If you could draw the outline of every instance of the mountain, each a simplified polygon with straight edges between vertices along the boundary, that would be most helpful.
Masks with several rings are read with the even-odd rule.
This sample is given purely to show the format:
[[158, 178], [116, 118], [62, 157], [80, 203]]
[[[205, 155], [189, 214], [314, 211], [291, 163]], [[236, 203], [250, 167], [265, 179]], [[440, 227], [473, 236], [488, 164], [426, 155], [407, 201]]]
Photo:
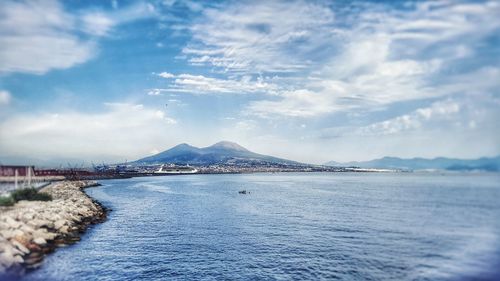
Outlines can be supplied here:
[[135, 163], [153, 164], [154, 163], [168, 163], [185, 164], [198, 165], [248, 163], [258, 163], [262, 164], [266, 163], [295, 165], [300, 163], [288, 160], [260, 154], [252, 152], [241, 146], [235, 143], [226, 141], [222, 141], [213, 145], [202, 148], [195, 147], [184, 143], [152, 156], [146, 157], [135, 161]]
[[325, 165], [339, 167], [341, 166], [346, 167], [377, 168], [384, 169], [420, 170], [428, 169], [460, 171], [461, 170], [472, 170], [495, 171], [500, 171], [500, 156], [489, 158], [484, 157], [482, 158], [469, 160], [439, 157], [432, 159], [419, 158], [405, 159], [394, 157], [386, 157], [364, 162], [353, 162], [341, 163], [333, 161], [325, 163]]

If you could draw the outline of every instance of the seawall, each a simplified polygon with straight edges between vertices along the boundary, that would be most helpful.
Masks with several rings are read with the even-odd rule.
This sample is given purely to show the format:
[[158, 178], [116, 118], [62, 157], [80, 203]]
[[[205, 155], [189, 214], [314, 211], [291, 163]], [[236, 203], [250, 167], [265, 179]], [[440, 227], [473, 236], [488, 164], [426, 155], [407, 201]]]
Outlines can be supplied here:
[[25, 271], [39, 267], [42, 263], [44, 256], [59, 247], [79, 241], [81, 235], [90, 225], [105, 221], [107, 210], [83, 192], [83, 188], [99, 185], [94, 181], [65, 181], [54, 183], [44, 188], [40, 191], [50, 194], [54, 200], [45, 202], [39, 201], [21, 201], [10, 207], [0, 207], [0, 277], [22, 275]]

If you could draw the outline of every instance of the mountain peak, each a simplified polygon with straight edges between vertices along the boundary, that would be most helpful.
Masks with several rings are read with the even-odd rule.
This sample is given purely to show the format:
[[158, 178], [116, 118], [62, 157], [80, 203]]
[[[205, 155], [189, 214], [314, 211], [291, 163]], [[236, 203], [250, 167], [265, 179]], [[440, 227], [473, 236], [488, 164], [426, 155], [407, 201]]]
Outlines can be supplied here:
[[247, 149], [243, 147], [236, 143], [227, 141], [220, 141], [207, 148], [225, 149], [229, 149], [239, 151], [248, 151]]
[[233, 166], [236, 160], [240, 163], [280, 163], [297, 164], [297, 162], [265, 155], [258, 154], [250, 151], [236, 143], [227, 141], [221, 141], [210, 146], [202, 148], [195, 147], [185, 143], [181, 144], [152, 156], [151, 156], [137, 160], [138, 163], [167, 163], [186, 164], [201, 165], [224, 164], [231, 163]]
[[176, 147], [194, 147], [186, 143], [182, 143], [175, 146]]
[[180, 144], [179, 144], [171, 148], [171, 150], [183, 150], [198, 149], [198, 148], [193, 146], [186, 143], [182, 143]]

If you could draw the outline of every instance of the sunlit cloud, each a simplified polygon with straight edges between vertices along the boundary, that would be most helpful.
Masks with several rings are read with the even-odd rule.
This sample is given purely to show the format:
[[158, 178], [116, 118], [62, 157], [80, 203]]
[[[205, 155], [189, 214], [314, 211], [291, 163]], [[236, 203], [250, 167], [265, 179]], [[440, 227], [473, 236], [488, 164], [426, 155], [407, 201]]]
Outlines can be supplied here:
[[[309, 75], [304, 79], [297, 79], [294, 85], [295, 91], [282, 91], [279, 99], [255, 101], [248, 105], [247, 112], [263, 117], [283, 116], [312, 117], [338, 112], [377, 110], [397, 102], [435, 98], [472, 92], [490, 93], [500, 86], [498, 79], [494, 79], [492, 73], [499, 71], [493, 60], [491, 66], [450, 71], [466, 60], [479, 59], [482, 55], [474, 51], [479, 41], [485, 40], [500, 28], [500, 20], [495, 16], [500, 10], [500, 4], [492, 2], [467, 5], [443, 4], [431, 6], [427, 2], [416, 4], [415, 10], [402, 12], [382, 5], [366, 5], [365, 11], [353, 16], [344, 32], [329, 35], [330, 43], [337, 51], [326, 57], [324, 63], [309, 69]], [[492, 79], [480, 79], [476, 72], [481, 72]]]
[[[498, 42], [500, 31], [500, 4], [496, 1], [419, 1], [400, 3], [373, 1], [226, 1], [208, 2], [186, 1], [111, 1], [104, 3], [76, 3], [51, 0], [7, 1], [0, 6], [0, 80], [1, 131], [11, 131], [20, 141], [14, 142], [14, 137], [0, 140], [0, 154], [19, 154], [47, 155], [55, 153], [100, 156], [107, 149], [115, 155], [139, 155], [161, 150], [178, 142], [189, 142], [201, 146], [224, 139], [236, 141], [262, 152], [301, 161], [320, 163], [330, 160], [362, 160], [389, 155], [400, 156], [450, 156], [457, 157], [492, 156], [500, 153], [500, 134], [495, 121], [499, 119], [500, 60]], [[71, 146], [62, 144], [58, 152], [27, 140], [61, 143], [60, 139], [70, 139], [75, 146], [87, 147], [80, 154]], [[100, 136], [113, 139], [113, 133], [120, 137], [121, 146], [106, 146]], [[57, 93], [73, 93], [59, 104]], [[72, 129], [66, 120], [83, 125], [81, 130]], [[133, 124], [138, 120], [137, 128], [126, 127], [123, 122]], [[103, 101], [112, 101], [102, 109]]]
[[385, 121], [372, 124], [366, 127], [362, 127], [356, 130], [356, 133], [362, 135], [382, 135], [395, 134], [407, 131], [417, 130], [425, 126], [429, 126], [429, 123], [434, 123], [440, 121], [448, 121], [448, 123], [454, 123], [456, 119], [456, 115], [460, 113], [461, 107], [457, 102], [448, 100], [448, 101], [434, 103], [430, 107], [420, 108], [409, 114], [405, 114]]
[[83, 159], [122, 160], [124, 155], [134, 155], [138, 157], [147, 151], [149, 147], [163, 147], [165, 140], [171, 137], [173, 127], [178, 122], [162, 111], [146, 107], [141, 104], [115, 103], [107, 103], [105, 112], [92, 114], [70, 111], [47, 113], [39, 115], [31, 114], [19, 114], [8, 118], [0, 123], [0, 131], [9, 133], [3, 134], [0, 143], [0, 150], [4, 152], [3, 156], [29, 155], [36, 158], [58, 158], [71, 157]]
[[298, 90], [294, 91], [288, 91], [280, 93], [278, 100], [261, 100], [250, 103], [246, 110], [246, 114], [255, 115], [264, 118], [276, 116], [293, 117], [309, 117], [329, 113], [339, 109], [332, 100], [333, 98], [331, 95], [313, 92], [308, 90]]
[[[163, 72], [157, 75], [167, 79], [172, 79], [169, 84], [169, 87], [162, 90], [172, 92], [178, 92], [196, 94], [228, 94], [226, 93], [236, 94], [253, 93], [260, 92], [270, 94], [275, 94], [279, 88], [275, 85], [270, 83], [264, 82], [262, 78], [253, 79], [249, 76], [242, 76], [239, 80], [227, 79], [221, 79], [203, 76], [203, 75], [182, 74], [176, 75], [167, 72]], [[158, 91], [152, 93], [154, 96]]]
[[323, 137], [328, 138], [350, 137], [385, 136], [409, 134], [413, 136], [417, 134], [436, 131], [447, 132], [473, 133], [478, 136], [483, 135], [488, 136], [487, 139], [495, 139], [500, 140], [500, 135], [495, 132], [495, 125], [487, 121], [500, 118], [500, 112], [496, 109], [500, 104], [500, 99], [495, 97], [485, 96], [466, 95], [459, 97], [436, 101], [428, 106], [418, 108], [410, 112], [391, 118], [379, 122], [375, 122], [365, 126], [343, 126], [328, 128], [323, 130]]

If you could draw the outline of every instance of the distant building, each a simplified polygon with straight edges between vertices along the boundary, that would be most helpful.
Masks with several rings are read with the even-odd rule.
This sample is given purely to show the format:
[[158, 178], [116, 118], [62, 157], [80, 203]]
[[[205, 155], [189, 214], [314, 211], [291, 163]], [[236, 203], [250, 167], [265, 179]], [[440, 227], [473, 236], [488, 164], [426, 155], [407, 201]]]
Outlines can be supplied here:
[[38, 169], [34, 171], [35, 175], [35, 176], [39, 177], [54, 176], [62, 176], [63, 174], [60, 170], [52, 169], [44, 169], [40, 170]]
[[13, 166], [15, 165], [9, 166], [1, 166], [0, 164], [0, 176], [3, 177], [13, 177], [15, 176], [17, 171], [17, 176], [21, 177], [25, 177], [29, 175], [34, 176], [34, 166]]

